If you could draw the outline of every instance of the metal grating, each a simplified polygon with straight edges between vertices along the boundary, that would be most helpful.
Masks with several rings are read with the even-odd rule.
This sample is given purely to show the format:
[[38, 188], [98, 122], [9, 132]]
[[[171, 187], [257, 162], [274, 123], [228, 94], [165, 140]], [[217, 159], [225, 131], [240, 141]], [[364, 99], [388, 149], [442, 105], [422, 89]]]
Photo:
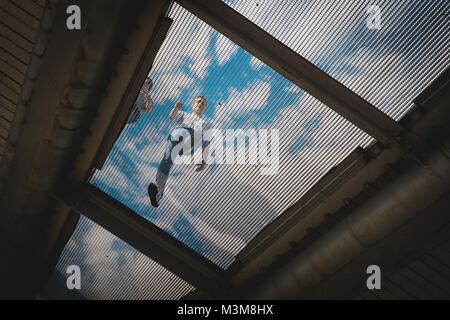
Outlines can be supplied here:
[[45, 0], [35, 1], [31, 1], [15, 0], [11, 1], [5, 0], [0, 0], [0, 160], [2, 159], [5, 149], [9, 131], [11, 127], [26, 73], [32, 50], [39, 26], [45, 5]]
[[112, 299], [129, 300], [133, 299], [170, 300], [179, 299], [194, 289], [193, 287], [141, 253], [82, 215], [76, 229], [61, 255], [56, 268], [56, 280], [65, 287], [66, 281], [66, 271], [68, 266], [75, 265], [80, 266], [81, 278], [81, 288], [79, 293], [87, 299]]
[[[234, 256], [268, 224], [303, 195], [307, 190], [358, 146], [365, 146], [373, 140], [360, 130], [182, 8], [175, 4], [169, 14], [174, 22], [149, 74], [155, 86], [151, 90], [154, 108], [150, 114], [145, 114], [135, 123], [126, 126], [113, 148], [102, 170], [93, 175], [89, 181], [225, 269], [234, 261]], [[261, 175], [261, 168], [266, 166], [259, 164], [211, 165], [202, 173], [195, 173], [193, 165], [177, 166], [172, 170], [162, 204], [156, 209], [151, 207], [146, 190], [148, 185], [154, 178], [158, 164], [164, 152], [167, 136], [173, 126], [167, 115], [177, 99], [184, 102], [183, 111], [189, 112], [191, 100], [199, 93], [208, 98], [208, 107], [204, 117], [218, 129], [279, 129], [279, 171], [273, 175]], [[316, 62], [328, 57], [336, 64], [315, 63], [333, 75], [349, 82], [356, 77], [368, 77], [366, 69], [343, 68], [343, 61], [349, 56], [333, 47], [327, 47], [319, 40], [324, 33], [310, 26], [310, 33], [295, 33], [282, 24], [290, 17], [279, 13], [294, 7], [294, 2], [278, 2], [280, 9], [274, 17], [249, 17], [257, 23], [266, 22], [268, 27], [281, 25], [285, 27], [276, 27], [280, 34], [273, 34], [286, 42], [281, 33], [287, 31], [292, 42], [306, 43], [302, 37], [309, 35], [309, 42], [317, 40], [320, 45], [314, 45], [304, 52], [305, 57]], [[390, 97], [394, 91], [404, 98], [393, 99], [381, 108], [392, 116], [399, 116], [412, 105], [410, 101], [438, 72], [440, 65], [430, 64], [417, 66], [422, 68], [406, 98], [402, 95], [405, 90], [396, 85], [374, 87], [355, 80], [361, 87], [384, 97]], [[324, 26], [325, 30], [336, 28], [337, 32], [329, 40], [331, 44], [342, 45], [345, 38], [352, 39], [349, 29], [339, 27], [343, 22], [339, 20], [333, 25]], [[315, 24], [331, 23], [325, 13], [332, 14], [328, 9]], [[327, 48], [327, 54], [317, 61], [312, 58], [318, 52], [325, 52]], [[237, 7], [255, 5], [253, 2], [234, 2]], [[261, 1], [258, 6], [269, 16], [275, 11], [264, 8]], [[437, 57], [442, 56], [442, 50], [429, 48]], [[337, 3], [327, 4], [336, 10]], [[315, 9], [325, 2], [317, 2]]]
[[418, 94], [450, 64], [450, 55], [448, 48], [450, 33], [450, 25], [448, 21], [449, 2], [444, 0], [422, 1], [378, 1], [374, 2], [362, 1], [301, 1], [295, 0], [281, 1], [259, 0], [239, 1], [225, 1], [238, 12], [330, 75], [369, 102], [383, 111], [396, 120], [400, 119], [412, 106], [411, 101]]

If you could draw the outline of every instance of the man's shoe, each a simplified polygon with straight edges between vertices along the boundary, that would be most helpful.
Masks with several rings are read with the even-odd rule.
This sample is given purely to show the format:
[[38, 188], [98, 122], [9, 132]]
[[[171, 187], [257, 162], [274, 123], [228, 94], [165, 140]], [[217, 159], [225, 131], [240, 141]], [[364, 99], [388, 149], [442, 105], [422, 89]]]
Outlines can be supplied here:
[[152, 206], [154, 207], [158, 207], [159, 204], [158, 203], [157, 198], [158, 188], [156, 184], [154, 183], [150, 183], [148, 187], [148, 194], [150, 198]]

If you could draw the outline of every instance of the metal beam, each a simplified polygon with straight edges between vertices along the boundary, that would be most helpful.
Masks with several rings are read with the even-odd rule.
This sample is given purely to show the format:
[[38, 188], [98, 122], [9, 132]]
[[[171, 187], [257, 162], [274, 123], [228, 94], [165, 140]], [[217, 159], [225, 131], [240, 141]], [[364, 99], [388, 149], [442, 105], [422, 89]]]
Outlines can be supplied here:
[[86, 184], [79, 192], [72, 193], [70, 196], [64, 197], [63, 201], [75, 211], [84, 215], [167, 269], [200, 290], [214, 295], [227, 281], [226, 272], [200, 254], [162, 230], [146, 219], [97, 188]]
[[225, 3], [219, 0], [176, 0], [179, 4], [266, 64], [351, 122], [384, 144], [405, 151], [398, 141], [405, 136], [404, 129], [394, 120], [330, 76], [275, 38], [237, 12]]
[[100, 170], [107, 158], [113, 146], [123, 129], [126, 123], [126, 121], [135, 101], [139, 91], [152, 66], [154, 60], [163, 43], [172, 23], [172, 19], [165, 17], [158, 22], [155, 34], [149, 42], [141, 59], [135, 70], [135, 71], [126, 91], [122, 98], [118, 111], [115, 115], [106, 134], [105, 133], [104, 139], [97, 152], [96, 158], [94, 160], [93, 166]]
[[[73, 169], [67, 179], [69, 185], [75, 185], [86, 180], [93, 168], [100, 168], [119, 134], [128, 113], [153, 62], [153, 50], [158, 50], [161, 43], [170, 24], [170, 20], [164, 19], [170, 0], [133, 1], [133, 2], [132, 7], [140, 13], [134, 19], [135, 27], [132, 32], [128, 32], [127, 40], [120, 45], [122, 53], [120, 59], [114, 67], [106, 70], [113, 70], [114, 74], [119, 75], [102, 84], [96, 83], [100, 89], [106, 85], [100, 100], [92, 104], [97, 111], [89, 128], [89, 139], [83, 140], [83, 148], [77, 156]], [[97, 44], [102, 38], [81, 45], [89, 47], [88, 53], [98, 55], [91, 61], [103, 61], [102, 56], [106, 58], [109, 54], [96, 49]], [[90, 85], [92, 81], [97, 82], [97, 78], [90, 76], [93, 72], [87, 63], [77, 69], [83, 71], [81, 75], [84, 82]], [[79, 94], [81, 90], [68, 93], [72, 95]], [[125, 118], [121, 124], [120, 117]]]

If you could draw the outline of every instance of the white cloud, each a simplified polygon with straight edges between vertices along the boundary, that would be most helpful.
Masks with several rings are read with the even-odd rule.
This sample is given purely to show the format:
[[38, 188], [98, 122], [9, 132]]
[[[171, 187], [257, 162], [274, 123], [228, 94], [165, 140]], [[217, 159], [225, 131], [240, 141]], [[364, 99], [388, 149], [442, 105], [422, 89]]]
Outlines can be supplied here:
[[[202, 213], [196, 216], [191, 215], [191, 210], [194, 208], [203, 210], [205, 207], [199, 207], [197, 201], [191, 196], [206, 188], [213, 187], [214, 180], [209, 179], [205, 179], [205, 175], [211, 176], [207, 171], [203, 172], [203, 176], [195, 171], [193, 166], [189, 166], [183, 173], [183, 181], [189, 181], [189, 186], [185, 186], [181, 193], [173, 178], [170, 178], [159, 210], [166, 208], [175, 209], [173, 214], [163, 214], [156, 224], [161, 228], [174, 232], [177, 236], [181, 236], [174, 231], [173, 227], [181, 215], [191, 224], [190, 232], [194, 235], [190, 239], [200, 238], [201, 240], [204, 255], [213, 261], [217, 259], [217, 250], [226, 254], [230, 259], [237, 254], [236, 248], [242, 249], [246, 244], [239, 236], [224, 232], [219, 231], [221, 227], [215, 225], [210, 215]], [[204, 203], [209, 208], [210, 204]], [[206, 212], [211, 212], [211, 210], [207, 210]]]
[[[179, 298], [194, 288], [186, 283], [149, 258], [135, 250], [130, 250], [130, 246], [120, 240], [98, 225], [83, 217], [80, 222], [85, 228], [89, 225], [89, 233], [83, 233], [81, 242], [76, 243], [72, 238], [65, 249], [69, 254], [64, 254], [58, 264], [61, 273], [65, 275], [65, 269], [68, 265], [75, 264], [79, 265], [81, 269], [81, 292], [87, 299], [98, 299], [104, 297], [107, 291], [110, 299], [123, 299], [133, 297], [138, 293], [142, 294], [142, 298], [153, 299], [157, 297], [149, 295], [157, 293], [160, 299], [174, 299]], [[75, 256], [70, 254], [77, 252]], [[150, 285], [152, 290], [148, 289]]]
[[251, 185], [248, 181], [236, 180], [235, 175], [245, 167], [251, 170], [250, 166], [243, 165], [237, 166], [224, 164], [219, 166], [212, 172], [209, 167], [200, 173], [194, 172], [194, 165], [184, 166], [181, 177], [170, 177], [167, 183], [165, 195], [159, 208], [165, 211], [161, 216], [161, 220], [171, 231], [173, 224], [181, 214], [190, 222], [191, 226], [188, 230], [192, 233], [190, 245], [194, 245], [198, 238], [203, 248], [203, 254], [213, 261], [224, 267], [233, 260], [234, 255], [238, 253], [254, 235], [254, 230], [258, 231], [265, 226], [265, 220], [255, 220], [251, 212], [275, 212], [275, 209], [268, 204]]
[[297, 86], [298, 85], [292, 84], [287, 88], [285, 89], [286, 91], [297, 94], [301, 92], [303, 90]]
[[[266, 221], [270, 221], [270, 217], [275, 217], [296, 201], [326, 173], [332, 166], [337, 164], [359, 144], [370, 139], [367, 135], [363, 136], [359, 130], [347, 122], [342, 123], [339, 116], [326, 115], [327, 108], [318, 102], [309, 95], [299, 101], [298, 106], [290, 106], [280, 111], [269, 127], [279, 129], [280, 133], [280, 166], [277, 174], [272, 176], [262, 176], [258, 167], [247, 166], [244, 171], [236, 166], [229, 173], [228, 183], [235, 185], [245, 184], [248, 189], [253, 191], [248, 196], [250, 200], [256, 192], [273, 209], [275, 213], [265, 210]], [[296, 153], [289, 152], [289, 148], [303, 136], [304, 148]], [[312, 124], [319, 114], [323, 114], [318, 123]], [[240, 208], [235, 209], [242, 212]]]
[[250, 84], [241, 92], [233, 88], [230, 91], [229, 99], [225, 102], [216, 108], [216, 112], [214, 116], [215, 120], [219, 123], [223, 123], [228, 120], [230, 116], [235, 116], [249, 111], [262, 109], [266, 104], [270, 94], [271, 84], [256, 78], [256, 80]]
[[156, 73], [171, 71], [175, 68], [177, 68], [188, 58], [193, 60], [190, 66], [191, 71], [200, 78], [203, 78], [205, 72], [199, 66], [206, 68], [210, 65], [211, 60], [207, 55], [207, 50], [209, 46], [211, 33], [213, 29], [205, 23], [186, 11], [175, 3], [171, 15], [174, 21], [164, 42], [161, 49], [156, 56], [154, 65], [152, 71]]
[[233, 55], [238, 51], [238, 46], [221, 34], [219, 34], [217, 38], [215, 47], [216, 55], [218, 59], [218, 64], [221, 65], [225, 63], [230, 60]]
[[166, 100], [176, 100], [182, 94], [183, 90], [191, 88], [194, 83], [194, 79], [181, 71], [169, 72], [169, 71], [163, 74], [165, 75], [159, 74], [153, 77], [153, 80], [155, 84], [154, 88], [152, 90], [152, 97], [154, 102], [161, 104]]
[[[211, 59], [208, 55], [208, 50], [211, 34], [214, 30], [206, 24], [189, 13], [186, 13], [179, 5], [175, 4], [171, 16], [175, 19], [162, 46], [155, 59], [155, 62], [150, 73], [154, 86], [152, 90], [152, 96], [155, 102], [160, 104], [167, 100], [175, 100], [180, 97], [183, 91], [188, 89], [192, 89], [196, 79], [200, 80], [204, 78], [211, 63]], [[186, 66], [191, 74], [187, 74], [181, 67]]]
[[114, 177], [114, 178], [116, 182], [115, 187], [119, 189], [121, 188], [125, 188], [129, 185], [127, 183], [128, 178], [121, 172], [120, 168], [117, 167], [110, 164], [104, 166], [101, 171], [104, 176], [107, 177]]
[[250, 61], [250, 66], [254, 69], [256, 70], [257, 69], [265, 65], [263, 62], [254, 56], [253, 55]]

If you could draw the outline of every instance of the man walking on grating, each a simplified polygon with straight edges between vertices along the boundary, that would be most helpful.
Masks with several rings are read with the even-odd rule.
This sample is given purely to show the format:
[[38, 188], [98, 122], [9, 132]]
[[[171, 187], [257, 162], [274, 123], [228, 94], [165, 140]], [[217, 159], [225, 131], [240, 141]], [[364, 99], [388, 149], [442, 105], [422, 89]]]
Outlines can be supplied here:
[[[169, 118], [176, 122], [176, 128], [172, 131], [168, 137], [167, 146], [162, 160], [159, 165], [154, 182], [150, 183], [148, 187], [148, 193], [153, 207], [158, 207], [164, 192], [165, 186], [175, 159], [172, 159], [173, 150], [176, 157], [183, 154], [183, 151], [193, 153], [200, 143], [202, 144], [202, 155], [208, 153], [203, 151], [209, 146], [209, 142], [202, 142], [204, 138], [196, 139], [199, 134], [201, 138], [203, 134], [210, 127], [202, 116], [206, 109], [206, 98], [202, 96], [197, 96], [194, 100], [192, 107], [193, 113], [184, 112], [179, 110], [184, 106], [182, 102], [178, 101], [170, 112]], [[206, 164], [205, 159], [202, 158], [202, 162], [196, 165], [196, 172], [203, 170]], [[179, 148], [181, 149], [178, 153]]]

